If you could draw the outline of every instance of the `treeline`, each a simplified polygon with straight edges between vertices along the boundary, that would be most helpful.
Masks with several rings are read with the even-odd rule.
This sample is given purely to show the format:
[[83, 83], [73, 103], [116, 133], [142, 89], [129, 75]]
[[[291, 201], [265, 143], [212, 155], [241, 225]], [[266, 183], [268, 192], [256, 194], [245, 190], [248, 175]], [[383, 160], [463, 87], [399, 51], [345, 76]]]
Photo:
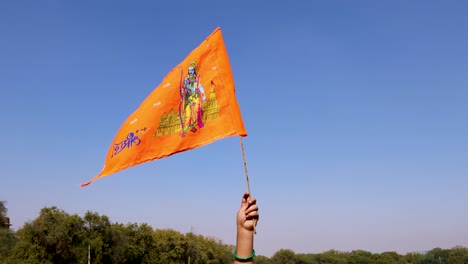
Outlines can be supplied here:
[[[15, 232], [3, 226], [0, 232], [0, 264], [34, 264], [39, 263], [44, 264], [87, 263], [89, 257], [92, 263], [221, 263], [232, 263], [233, 259], [232, 251], [234, 246], [224, 244], [220, 241], [191, 233], [183, 234], [173, 230], [154, 229], [148, 225], [132, 223], [128, 224], [112, 223], [108, 217], [94, 212], [88, 212], [82, 217], [75, 214], [70, 214], [55, 207], [46, 207], [41, 210], [39, 216], [34, 220], [25, 224]], [[7, 217], [3, 216], [3, 221]]]
[[270, 258], [262, 256], [256, 257], [255, 264], [321, 264], [325, 263], [334, 264], [437, 264], [441, 263], [446, 264], [468, 264], [468, 248], [458, 246], [451, 249], [446, 249], [436, 248], [424, 253], [410, 253], [403, 255], [393, 252], [385, 252], [377, 254], [362, 250], [357, 250], [349, 252], [343, 252], [332, 250], [317, 254], [296, 254], [292, 251], [288, 249], [282, 249], [278, 251]]
[[[234, 262], [232, 253], [234, 246], [225, 244], [221, 241], [191, 233], [183, 234], [177, 231], [168, 229], [154, 229], [146, 224], [131, 223], [127, 224], [113, 223], [107, 216], [92, 212], [88, 212], [82, 217], [75, 214], [70, 214], [55, 207], [46, 207], [41, 210], [39, 216], [16, 231], [10, 230], [5, 204], [0, 201], [0, 264], [36, 264], [87, 263], [89, 258], [91, 263], [143, 263], [174, 264], [183, 263], [202, 264], [217, 263], [221, 264]], [[463, 247], [455, 247], [451, 249], [436, 248], [424, 253], [409, 253], [405, 255], [400, 255], [394, 252], [387, 252], [376, 254], [361, 250], [349, 252], [342, 252], [333, 250], [317, 254], [297, 254], [288, 249], [279, 250], [270, 258], [263, 256], [255, 256], [255, 264], [303, 264], [340, 263], [365, 264], [408, 263], [420, 264], [445, 263], [468, 264], [468, 249]]]

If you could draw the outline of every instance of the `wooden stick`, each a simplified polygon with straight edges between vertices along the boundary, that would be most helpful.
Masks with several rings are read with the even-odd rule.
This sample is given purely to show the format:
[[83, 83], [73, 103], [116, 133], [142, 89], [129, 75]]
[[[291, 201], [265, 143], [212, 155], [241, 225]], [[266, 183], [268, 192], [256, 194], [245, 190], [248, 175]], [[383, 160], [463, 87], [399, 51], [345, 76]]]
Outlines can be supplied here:
[[[242, 136], [240, 136], [240, 141], [242, 152], [243, 161], [245, 174], [246, 178], [247, 188], [249, 194], [251, 195], [249, 180], [247, 168], [246, 160], [245, 156], [243, 140]], [[255, 218], [254, 221], [254, 227], [253, 225], [254, 230], [254, 234], [256, 234], [256, 226], [257, 222]]]

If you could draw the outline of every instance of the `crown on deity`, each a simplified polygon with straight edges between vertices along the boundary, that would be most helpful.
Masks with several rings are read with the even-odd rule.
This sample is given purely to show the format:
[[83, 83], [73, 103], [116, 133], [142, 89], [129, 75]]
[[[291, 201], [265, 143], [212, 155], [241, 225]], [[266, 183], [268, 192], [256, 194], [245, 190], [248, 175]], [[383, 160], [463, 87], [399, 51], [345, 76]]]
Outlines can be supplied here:
[[190, 62], [189, 67], [190, 68], [196, 69], [197, 67], [197, 63], [193, 60], [194, 61]]

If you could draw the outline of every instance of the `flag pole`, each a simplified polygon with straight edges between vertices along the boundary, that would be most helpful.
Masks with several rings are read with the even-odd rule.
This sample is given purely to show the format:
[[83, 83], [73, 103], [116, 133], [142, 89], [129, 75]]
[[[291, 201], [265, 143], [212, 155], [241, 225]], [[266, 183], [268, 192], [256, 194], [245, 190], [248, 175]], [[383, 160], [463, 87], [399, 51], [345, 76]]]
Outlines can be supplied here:
[[243, 139], [241, 135], [240, 137], [240, 141], [242, 152], [243, 161], [245, 174], [247, 186], [247, 189], [250, 195], [250, 187], [248, 173], [247, 168], [245, 155], [244, 148]]
[[[246, 162], [244, 147], [243, 140], [242, 136], [240, 136], [240, 141], [242, 152], [243, 161], [245, 174], [247, 187], [248, 193], [251, 195], [249, 179], [248, 174]], [[254, 219], [254, 224], [253, 226], [254, 230], [254, 234], [256, 234], [256, 227], [257, 221], [258, 220]]]

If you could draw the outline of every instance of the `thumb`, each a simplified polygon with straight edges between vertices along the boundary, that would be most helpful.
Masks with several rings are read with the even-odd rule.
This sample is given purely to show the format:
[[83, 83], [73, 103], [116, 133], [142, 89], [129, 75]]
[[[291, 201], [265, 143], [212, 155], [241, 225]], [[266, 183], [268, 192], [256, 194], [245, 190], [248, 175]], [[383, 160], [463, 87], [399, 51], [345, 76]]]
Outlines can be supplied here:
[[250, 195], [247, 191], [246, 193], [244, 193], [241, 204], [241, 209], [245, 210], [247, 209], [249, 205], [249, 201]]

